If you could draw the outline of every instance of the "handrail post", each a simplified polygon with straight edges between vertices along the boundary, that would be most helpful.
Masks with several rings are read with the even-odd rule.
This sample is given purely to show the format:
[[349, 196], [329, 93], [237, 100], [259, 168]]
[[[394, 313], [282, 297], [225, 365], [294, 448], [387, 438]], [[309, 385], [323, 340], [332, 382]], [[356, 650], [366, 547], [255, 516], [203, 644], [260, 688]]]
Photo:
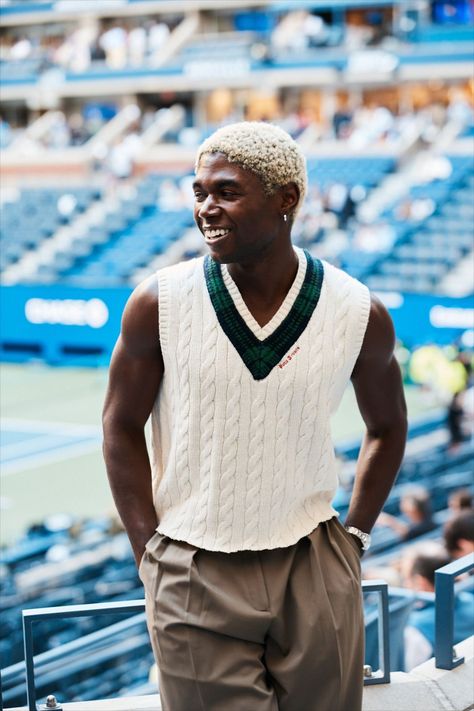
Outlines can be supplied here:
[[384, 677], [388, 676], [388, 681], [390, 681], [390, 650], [389, 637], [390, 633], [389, 628], [389, 606], [388, 587], [386, 583], [385, 585], [381, 587], [379, 601], [378, 600], [379, 614], [378, 626], [379, 646], [379, 666], [384, 672]]
[[381, 580], [376, 580], [372, 581], [362, 581], [362, 592], [374, 592], [378, 594], [378, 617], [377, 628], [378, 634], [379, 670], [364, 679], [364, 685], [369, 685], [385, 683], [390, 683], [391, 679], [390, 675], [389, 616], [389, 605], [388, 586], [386, 582]]
[[36, 711], [36, 696], [34, 676], [33, 638], [32, 633], [32, 618], [23, 615], [23, 627], [24, 647], [26, 674], [26, 687], [28, 711]]
[[464, 657], [455, 657], [454, 644], [454, 608], [455, 602], [454, 587], [455, 577], [469, 570], [474, 567], [474, 554], [469, 554], [444, 566], [435, 572], [435, 664], [436, 668], [451, 670], [464, 662]]

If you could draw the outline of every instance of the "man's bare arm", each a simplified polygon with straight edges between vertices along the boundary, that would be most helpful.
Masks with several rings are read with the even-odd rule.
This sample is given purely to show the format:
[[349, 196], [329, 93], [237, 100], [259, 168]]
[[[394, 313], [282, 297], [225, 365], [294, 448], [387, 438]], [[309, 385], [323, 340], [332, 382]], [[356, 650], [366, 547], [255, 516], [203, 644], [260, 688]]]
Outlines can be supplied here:
[[113, 353], [110, 367], [108, 388], [103, 413], [103, 451], [110, 485], [117, 509], [127, 531], [135, 558], [138, 564], [148, 541], [156, 529], [157, 520], [153, 502], [150, 464], [146, 445], [144, 428], [159, 390], [164, 368], [159, 341], [158, 299], [156, 275], [148, 279], [134, 291], [124, 310], [121, 332]]
[[370, 317], [361, 351], [352, 375], [352, 379], [360, 411], [367, 429], [363, 441], [358, 461], [355, 481], [346, 523], [367, 532], [371, 530], [389, 494], [402, 460], [406, 441], [407, 426], [406, 407], [400, 370], [394, 354], [395, 336], [392, 323], [387, 311], [380, 301], [372, 295]]

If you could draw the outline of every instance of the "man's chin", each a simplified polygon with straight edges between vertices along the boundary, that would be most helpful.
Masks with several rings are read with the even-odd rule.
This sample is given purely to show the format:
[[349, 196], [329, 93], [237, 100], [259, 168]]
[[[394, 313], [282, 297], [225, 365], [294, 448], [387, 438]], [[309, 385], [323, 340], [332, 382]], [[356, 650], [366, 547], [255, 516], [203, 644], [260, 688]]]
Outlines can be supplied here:
[[220, 264], [228, 264], [239, 260], [237, 255], [231, 251], [227, 251], [222, 249], [213, 248], [212, 244], [207, 244], [208, 252], [214, 261]]

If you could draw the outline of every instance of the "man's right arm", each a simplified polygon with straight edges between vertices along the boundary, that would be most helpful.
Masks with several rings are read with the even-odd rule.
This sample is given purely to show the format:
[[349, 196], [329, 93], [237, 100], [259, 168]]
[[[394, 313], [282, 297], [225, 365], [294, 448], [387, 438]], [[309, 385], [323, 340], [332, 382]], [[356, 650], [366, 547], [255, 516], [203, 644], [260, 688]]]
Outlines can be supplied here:
[[158, 306], [158, 290], [155, 274], [137, 287], [131, 296], [124, 310], [121, 332], [113, 353], [109, 373], [109, 382], [103, 412], [103, 450], [109, 482], [118, 512], [127, 531], [136, 561], [138, 566], [147, 542], [153, 534], [158, 523], [153, 503], [151, 469], [146, 444], [144, 428], [158, 393], [164, 369], [159, 339]]

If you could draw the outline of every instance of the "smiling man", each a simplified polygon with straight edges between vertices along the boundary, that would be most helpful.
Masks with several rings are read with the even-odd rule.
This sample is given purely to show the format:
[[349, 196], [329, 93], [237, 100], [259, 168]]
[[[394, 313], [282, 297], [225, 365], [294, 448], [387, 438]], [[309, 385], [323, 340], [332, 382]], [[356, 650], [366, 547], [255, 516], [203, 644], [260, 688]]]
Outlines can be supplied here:
[[[195, 183], [195, 220], [209, 249], [208, 256], [162, 269], [134, 291], [124, 312], [121, 334], [114, 352], [104, 413], [104, 453], [112, 491], [132, 546], [145, 589], [149, 632], [159, 669], [163, 711], [360, 711], [362, 698], [364, 638], [360, 580], [360, 553], [370, 545], [369, 533], [389, 493], [403, 454], [406, 432], [406, 413], [400, 374], [394, 355], [394, 332], [386, 310], [359, 281], [291, 244], [291, 227], [306, 192], [306, 164], [297, 144], [282, 130], [266, 123], [241, 123], [222, 128], [205, 141], [198, 152]], [[349, 511], [343, 527], [331, 505], [338, 483], [329, 420], [351, 378], [366, 427]], [[148, 456], [143, 427], [152, 413], [152, 457]]]

